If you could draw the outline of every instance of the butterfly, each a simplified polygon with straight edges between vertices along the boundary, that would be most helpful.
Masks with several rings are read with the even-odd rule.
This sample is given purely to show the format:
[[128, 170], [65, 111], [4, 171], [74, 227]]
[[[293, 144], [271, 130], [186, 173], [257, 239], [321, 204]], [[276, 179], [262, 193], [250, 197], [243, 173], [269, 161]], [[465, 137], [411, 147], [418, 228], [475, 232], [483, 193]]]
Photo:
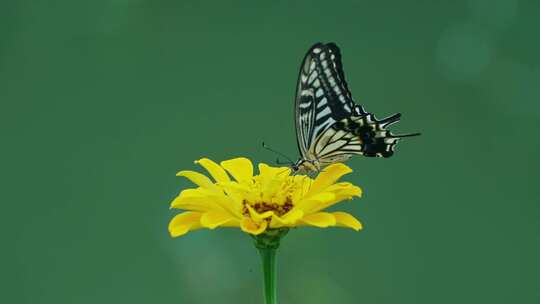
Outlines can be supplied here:
[[421, 135], [416, 133], [397, 135], [392, 134], [387, 128], [400, 120], [401, 114], [397, 113], [379, 120], [371, 113], [365, 111], [361, 105], [357, 105], [353, 100], [346, 81], [342, 67], [340, 50], [335, 43], [316, 43], [309, 49], [302, 62], [300, 69], [295, 100], [295, 125], [298, 148], [301, 156], [297, 162], [292, 165], [293, 172], [317, 172], [329, 164], [347, 161], [352, 155], [361, 155], [369, 157], [389, 157], [393, 155], [396, 144], [400, 138]]

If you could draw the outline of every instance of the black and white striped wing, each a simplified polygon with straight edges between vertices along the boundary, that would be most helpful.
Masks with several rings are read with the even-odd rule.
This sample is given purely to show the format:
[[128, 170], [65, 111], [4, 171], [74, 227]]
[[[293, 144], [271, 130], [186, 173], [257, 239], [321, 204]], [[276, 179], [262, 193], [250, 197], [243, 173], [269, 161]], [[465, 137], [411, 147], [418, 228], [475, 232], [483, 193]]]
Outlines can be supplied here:
[[318, 153], [312, 149], [316, 140], [324, 140], [325, 136], [321, 136], [336, 123], [352, 115], [356, 109], [345, 81], [339, 49], [334, 43], [327, 44], [317, 43], [308, 51], [301, 65], [297, 88], [295, 108], [295, 120], [298, 146], [302, 159], [313, 159]]

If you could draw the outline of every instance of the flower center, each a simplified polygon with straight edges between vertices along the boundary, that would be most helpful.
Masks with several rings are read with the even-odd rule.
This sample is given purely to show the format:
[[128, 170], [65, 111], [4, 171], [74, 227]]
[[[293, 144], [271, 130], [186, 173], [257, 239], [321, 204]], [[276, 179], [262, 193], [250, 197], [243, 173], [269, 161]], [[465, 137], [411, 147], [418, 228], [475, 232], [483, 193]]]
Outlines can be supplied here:
[[243, 208], [243, 214], [249, 216], [249, 211], [246, 205], [250, 206], [258, 213], [263, 213], [269, 211], [273, 211], [276, 215], [281, 216], [285, 214], [290, 211], [293, 207], [292, 201], [288, 196], [283, 204], [271, 203], [263, 202], [251, 203], [245, 200], [243, 202], [244, 207]]

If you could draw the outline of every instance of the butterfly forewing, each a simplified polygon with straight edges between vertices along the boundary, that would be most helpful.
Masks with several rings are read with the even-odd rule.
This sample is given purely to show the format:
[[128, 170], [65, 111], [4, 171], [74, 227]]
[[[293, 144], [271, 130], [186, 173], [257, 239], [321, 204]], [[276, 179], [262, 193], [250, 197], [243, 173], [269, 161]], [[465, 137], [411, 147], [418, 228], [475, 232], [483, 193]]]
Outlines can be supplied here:
[[338, 121], [350, 116], [353, 112], [354, 104], [350, 97], [351, 95], [347, 87], [344, 77], [339, 49], [333, 44], [326, 44], [317, 43], [309, 50], [304, 59], [300, 70], [296, 98], [295, 114], [297, 137], [300, 152], [303, 156], [307, 155], [309, 148], [320, 135]]

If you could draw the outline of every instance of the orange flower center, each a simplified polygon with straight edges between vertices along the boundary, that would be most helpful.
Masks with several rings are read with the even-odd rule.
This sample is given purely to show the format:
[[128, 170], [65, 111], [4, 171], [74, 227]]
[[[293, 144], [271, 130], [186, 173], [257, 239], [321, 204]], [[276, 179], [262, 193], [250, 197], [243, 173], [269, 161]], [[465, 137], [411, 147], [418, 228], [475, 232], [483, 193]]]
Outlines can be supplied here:
[[258, 213], [263, 213], [269, 211], [273, 211], [276, 215], [281, 216], [285, 214], [290, 211], [293, 207], [292, 201], [288, 196], [283, 204], [262, 202], [254, 203], [250, 203], [243, 199], [243, 215], [249, 216], [249, 211], [246, 205], [251, 206]]

